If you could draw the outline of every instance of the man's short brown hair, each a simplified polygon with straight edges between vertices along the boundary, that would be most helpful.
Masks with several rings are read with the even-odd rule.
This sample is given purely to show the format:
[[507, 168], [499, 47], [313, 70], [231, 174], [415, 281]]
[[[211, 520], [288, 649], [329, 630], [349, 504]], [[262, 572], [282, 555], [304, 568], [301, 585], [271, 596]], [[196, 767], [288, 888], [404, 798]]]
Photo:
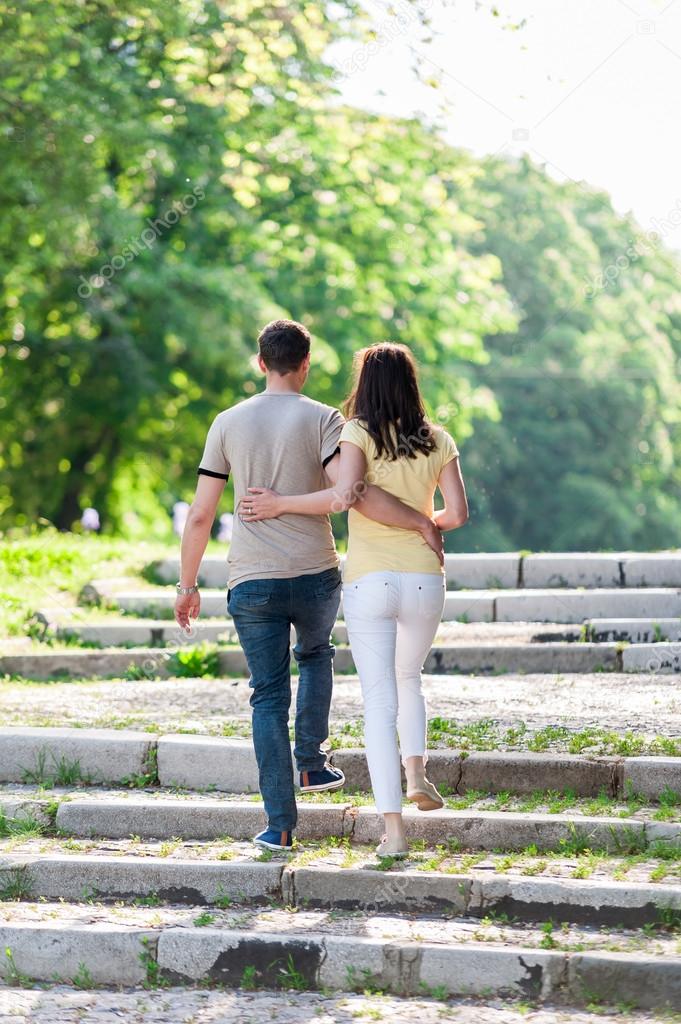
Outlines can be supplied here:
[[310, 351], [310, 333], [303, 324], [291, 320], [281, 319], [270, 322], [263, 328], [258, 338], [259, 353], [267, 369], [282, 374], [297, 370]]

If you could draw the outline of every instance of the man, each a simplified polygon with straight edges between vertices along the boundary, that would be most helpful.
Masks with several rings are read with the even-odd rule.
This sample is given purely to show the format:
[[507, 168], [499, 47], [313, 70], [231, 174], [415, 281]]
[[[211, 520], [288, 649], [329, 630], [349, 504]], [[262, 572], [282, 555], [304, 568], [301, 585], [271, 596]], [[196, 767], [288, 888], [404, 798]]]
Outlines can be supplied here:
[[[333, 679], [331, 633], [339, 607], [341, 580], [329, 516], [288, 516], [251, 523], [236, 515], [229, 555], [228, 606], [251, 672], [253, 738], [268, 827], [253, 839], [256, 845], [275, 850], [290, 850], [297, 818], [288, 722], [291, 693], [290, 670], [290, 629], [295, 626], [297, 641], [293, 651], [299, 668], [294, 751], [301, 793], [334, 790], [345, 784], [343, 772], [328, 763], [322, 745], [328, 737], [328, 721]], [[339, 412], [301, 394], [310, 368], [310, 334], [301, 323], [280, 319], [265, 326], [258, 339], [258, 363], [266, 378], [266, 390], [220, 413], [211, 425], [200, 465], [196, 494], [188, 515], [181, 545], [181, 572], [174, 616], [185, 630], [201, 610], [197, 576], [224, 485], [231, 473], [237, 509], [249, 486], [271, 487], [282, 493], [307, 493], [336, 482], [339, 459], [339, 438], [344, 421]], [[429, 544], [441, 553], [441, 534], [430, 520], [373, 485], [356, 495], [341, 497], [343, 508], [353, 503], [365, 516], [387, 524], [420, 531]]]

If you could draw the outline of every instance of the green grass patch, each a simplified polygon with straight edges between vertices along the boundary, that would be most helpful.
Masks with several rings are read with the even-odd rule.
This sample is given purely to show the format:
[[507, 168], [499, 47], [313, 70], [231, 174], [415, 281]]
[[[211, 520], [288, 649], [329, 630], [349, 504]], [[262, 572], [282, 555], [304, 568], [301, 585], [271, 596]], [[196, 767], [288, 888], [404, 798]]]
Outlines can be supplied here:
[[3, 540], [0, 550], [0, 636], [26, 634], [26, 624], [38, 607], [45, 605], [73, 604], [83, 586], [94, 578], [140, 575], [144, 566], [154, 558], [177, 555], [179, 547], [126, 541], [109, 538], [64, 533], [48, 528], [20, 538]]

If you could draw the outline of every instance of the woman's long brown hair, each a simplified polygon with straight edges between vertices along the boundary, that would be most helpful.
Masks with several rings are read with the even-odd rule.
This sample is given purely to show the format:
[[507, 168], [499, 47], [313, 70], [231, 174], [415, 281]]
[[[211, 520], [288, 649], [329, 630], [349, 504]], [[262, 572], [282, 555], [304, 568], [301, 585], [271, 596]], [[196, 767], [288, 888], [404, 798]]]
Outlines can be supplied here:
[[376, 444], [378, 456], [386, 455], [391, 461], [404, 456], [415, 458], [419, 453], [427, 454], [435, 450], [436, 444], [419, 389], [415, 361], [408, 346], [390, 342], [382, 342], [359, 351], [355, 356], [355, 385], [344, 406], [346, 418], [357, 418], [364, 424]]

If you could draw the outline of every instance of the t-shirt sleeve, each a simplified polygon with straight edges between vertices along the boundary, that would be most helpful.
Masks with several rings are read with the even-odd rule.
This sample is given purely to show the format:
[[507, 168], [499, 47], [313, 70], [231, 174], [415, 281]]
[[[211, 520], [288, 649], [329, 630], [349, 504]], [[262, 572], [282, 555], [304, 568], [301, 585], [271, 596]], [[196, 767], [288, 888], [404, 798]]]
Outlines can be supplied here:
[[439, 446], [441, 454], [441, 469], [450, 462], [459, 457], [459, 452], [456, 444], [451, 436], [443, 429]]
[[228, 480], [230, 469], [230, 464], [225, 453], [223, 440], [222, 427], [218, 417], [213, 422], [208, 432], [203, 454], [200, 463], [198, 474]]
[[346, 422], [341, 433], [340, 438], [341, 442], [345, 441], [353, 443], [357, 446], [367, 455], [368, 443], [370, 436], [365, 428], [355, 419]]
[[330, 460], [338, 453], [341, 434], [345, 422], [340, 412], [333, 410], [331, 414], [327, 417], [322, 427], [321, 450], [322, 465], [325, 467]]

